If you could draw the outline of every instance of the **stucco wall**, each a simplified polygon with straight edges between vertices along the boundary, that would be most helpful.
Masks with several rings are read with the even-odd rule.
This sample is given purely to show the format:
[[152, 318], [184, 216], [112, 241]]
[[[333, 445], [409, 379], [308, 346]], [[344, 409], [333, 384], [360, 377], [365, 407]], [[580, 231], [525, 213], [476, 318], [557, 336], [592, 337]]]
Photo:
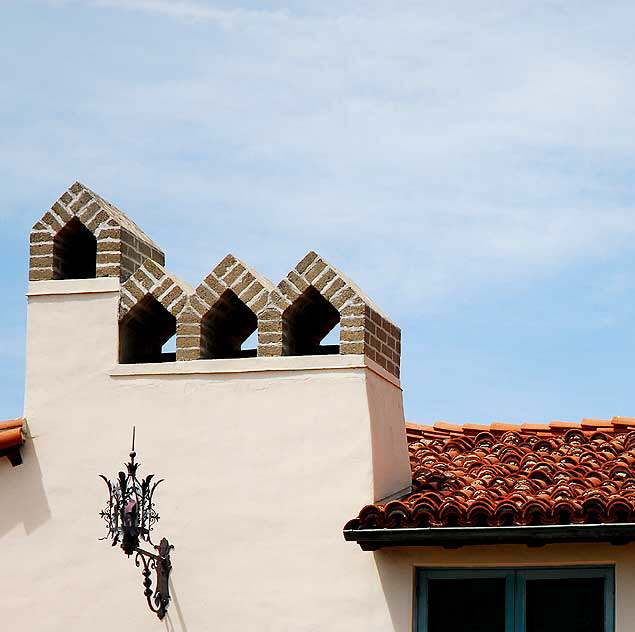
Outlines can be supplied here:
[[[30, 284], [25, 412], [33, 438], [24, 451], [24, 465], [14, 469], [3, 468], [0, 483], [0, 557], [4, 571], [0, 575], [3, 625], [28, 630], [147, 630], [164, 628], [179, 630], [387, 630], [391, 621], [373, 559], [342, 539], [342, 526], [365, 503], [397, 492], [410, 484], [399, 381], [361, 355], [259, 358], [116, 366], [118, 280], [43, 281]], [[167, 480], [155, 495], [161, 519], [155, 534], [174, 543], [173, 601], [167, 622], [161, 624], [146, 608], [139, 569], [118, 550], [97, 539], [106, 533], [97, 514], [106, 501], [106, 489], [98, 474], [114, 475], [128, 457], [132, 424], [137, 428], [137, 452], [143, 473], [155, 472]]]

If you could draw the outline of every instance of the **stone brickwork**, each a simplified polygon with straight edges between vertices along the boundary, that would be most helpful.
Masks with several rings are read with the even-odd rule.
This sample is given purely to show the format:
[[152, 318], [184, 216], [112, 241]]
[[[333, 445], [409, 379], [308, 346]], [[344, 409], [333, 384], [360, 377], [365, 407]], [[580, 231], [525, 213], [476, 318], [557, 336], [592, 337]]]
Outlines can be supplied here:
[[[349, 279], [314, 252], [309, 252], [283, 280], [276, 286], [231, 254], [226, 256], [195, 290], [164, 270], [165, 255], [141, 229], [117, 208], [77, 181], [33, 227], [30, 238], [30, 281], [72, 278], [117, 277], [122, 280], [119, 310], [120, 362], [157, 362], [175, 359], [181, 361], [202, 359], [331, 354], [363, 354], [397, 377], [400, 372], [401, 333], [399, 328]], [[339, 324], [340, 328], [339, 344], [323, 345], [324, 337]], [[244, 343], [255, 330], [258, 334], [257, 349], [242, 349]], [[176, 354], [162, 352], [162, 346], [176, 334]]]
[[201, 358], [241, 357], [240, 350], [241, 344], [257, 328], [257, 314], [265, 306], [274, 287], [272, 283], [229, 253], [212, 271], [198, 287], [191, 298], [189, 311], [177, 323], [177, 360], [193, 360]]
[[[315, 344], [315, 340], [330, 330], [337, 322], [333, 312], [339, 313], [340, 333], [339, 354], [364, 354], [395, 376], [399, 376], [400, 368], [401, 332], [361, 291], [355, 284], [314, 252], [309, 252], [273, 291], [266, 306], [259, 314], [259, 335], [258, 356], [279, 356], [293, 354], [299, 332], [294, 330], [299, 322], [315, 328], [314, 340], [308, 340], [307, 344]], [[329, 327], [322, 327], [320, 322], [313, 322], [310, 311], [318, 311]], [[298, 311], [307, 313], [295, 316]], [[295, 308], [299, 302], [300, 309]]]
[[164, 268], [148, 258], [143, 264], [121, 287], [119, 310], [119, 319], [122, 320], [135, 305], [148, 295], [152, 296], [171, 314], [177, 319], [188, 304], [190, 294], [194, 291], [188, 284], [167, 272]]
[[[123, 281], [132, 275], [147, 258], [161, 265], [165, 263], [164, 253], [141, 229], [117, 208], [77, 181], [63, 194], [33, 227], [30, 237], [30, 266], [29, 279], [33, 281], [66, 278], [79, 278], [75, 276], [64, 276], [64, 270], [69, 268], [72, 257], [78, 255], [86, 241], [81, 235], [82, 227], [91, 233], [97, 242], [94, 269], [87, 276], [106, 277], [119, 277]], [[82, 245], [81, 249], [76, 243], [80, 236]]]
[[193, 291], [191, 287], [167, 272], [152, 260], [148, 259], [121, 287], [119, 310], [119, 361], [123, 363], [156, 362], [175, 360], [175, 353], [162, 353], [162, 347], [176, 333], [178, 320], [189, 304], [189, 297]]
[[[364, 309], [363, 325], [364, 329], [364, 354], [376, 362], [395, 376], [400, 377], [401, 329], [395, 325], [385, 316], [366, 305]], [[354, 329], [360, 321], [356, 315], [350, 315], [342, 318], [342, 326], [348, 329]]]

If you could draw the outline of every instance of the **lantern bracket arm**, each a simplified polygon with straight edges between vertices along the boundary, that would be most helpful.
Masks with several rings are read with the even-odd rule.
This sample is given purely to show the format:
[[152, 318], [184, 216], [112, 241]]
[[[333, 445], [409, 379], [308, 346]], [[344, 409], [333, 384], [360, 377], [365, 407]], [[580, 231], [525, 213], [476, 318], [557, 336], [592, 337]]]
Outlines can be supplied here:
[[139, 547], [138, 547], [134, 549], [135, 553], [137, 553], [152, 559], [155, 560], [164, 559], [161, 556], [155, 553], [146, 550]]
[[[172, 568], [170, 557], [170, 551], [174, 548], [164, 537], [156, 548], [159, 553], [153, 553], [137, 547], [135, 551], [135, 565], [142, 569], [144, 592], [150, 610], [156, 614], [159, 619], [163, 619], [171, 599], [169, 588], [169, 579]], [[153, 569], [156, 574], [156, 588], [152, 588], [151, 574]]]

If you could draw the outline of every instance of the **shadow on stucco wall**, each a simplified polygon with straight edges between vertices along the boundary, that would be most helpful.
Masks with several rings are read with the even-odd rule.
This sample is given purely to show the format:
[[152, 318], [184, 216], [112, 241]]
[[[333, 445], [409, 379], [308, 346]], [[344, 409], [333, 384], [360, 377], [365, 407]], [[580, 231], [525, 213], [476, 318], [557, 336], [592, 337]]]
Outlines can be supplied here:
[[383, 549], [373, 553], [387, 606], [392, 622], [391, 632], [411, 632], [413, 621], [413, 579], [410, 565], [404, 563], [398, 550]]
[[[164, 619], [166, 632], [188, 632], [178, 598], [177, 592], [174, 586], [172, 579], [169, 579], [169, 586], [171, 598], [171, 604]], [[175, 614], [176, 623], [172, 616], [171, 614]]]
[[32, 440], [27, 440], [22, 449], [23, 463], [13, 468], [7, 458], [0, 459], [0, 538], [17, 526], [22, 525], [26, 533], [30, 534], [50, 519], [51, 513], [42, 482], [42, 474], [34, 445]]

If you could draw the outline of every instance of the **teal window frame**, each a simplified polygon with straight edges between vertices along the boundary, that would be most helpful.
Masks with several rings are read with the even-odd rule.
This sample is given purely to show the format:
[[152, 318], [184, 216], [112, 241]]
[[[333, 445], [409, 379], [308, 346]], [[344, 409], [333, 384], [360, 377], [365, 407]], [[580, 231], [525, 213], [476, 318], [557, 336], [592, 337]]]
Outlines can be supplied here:
[[414, 632], [428, 632], [428, 581], [436, 579], [460, 579], [505, 578], [505, 632], [525, 632], [525, 598], [527, 581], [545, 579], [600, 578], [604, 579], [604, 612], [605, 616], [604, 632], [615, 632], [615, 566], [583, 566], [492, 568], [416, 568], [416, 596], [414, 624]]

